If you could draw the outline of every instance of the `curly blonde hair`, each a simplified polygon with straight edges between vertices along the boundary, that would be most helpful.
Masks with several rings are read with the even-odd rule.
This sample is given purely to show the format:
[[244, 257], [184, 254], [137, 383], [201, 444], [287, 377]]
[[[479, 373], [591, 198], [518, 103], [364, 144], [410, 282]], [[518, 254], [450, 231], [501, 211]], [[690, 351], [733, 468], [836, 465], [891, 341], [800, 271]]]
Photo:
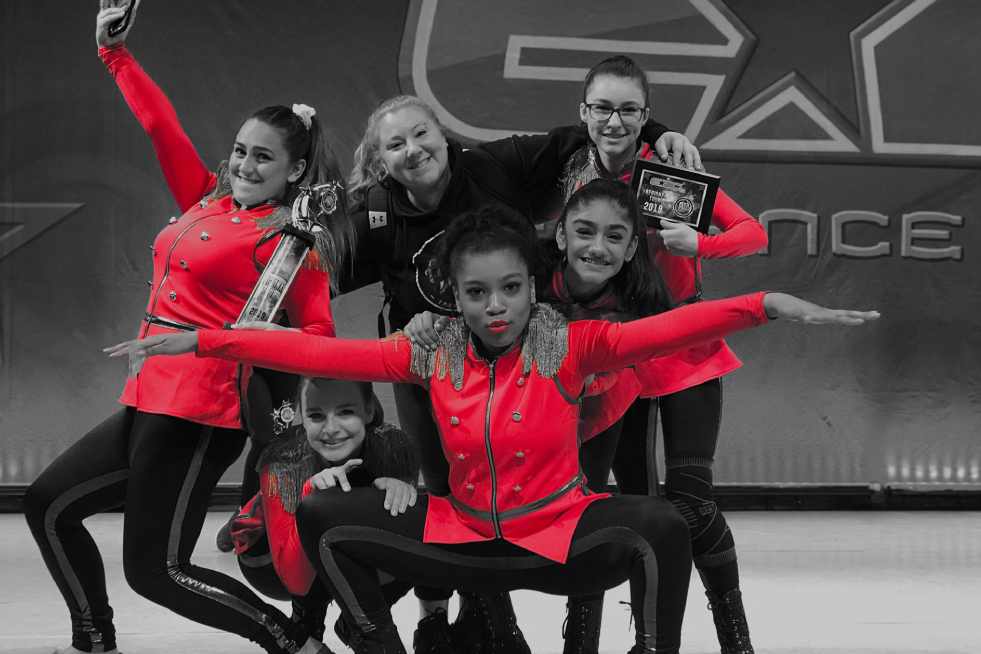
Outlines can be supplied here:
[[407, 95], [398, 95], [383, 101], [370, 115], [362, 138], [354, 153], [352, 168], [348, 181], [347, 194], [352, 207], [364, 202], [369, 188], [384, 178], [384, 170], [382, 166], [379, 151], [379, 123], [384, 116], [407, 107], [416, 107], [424, 111], [442, 133], [446, 131], [431, 106], [417, 96]]

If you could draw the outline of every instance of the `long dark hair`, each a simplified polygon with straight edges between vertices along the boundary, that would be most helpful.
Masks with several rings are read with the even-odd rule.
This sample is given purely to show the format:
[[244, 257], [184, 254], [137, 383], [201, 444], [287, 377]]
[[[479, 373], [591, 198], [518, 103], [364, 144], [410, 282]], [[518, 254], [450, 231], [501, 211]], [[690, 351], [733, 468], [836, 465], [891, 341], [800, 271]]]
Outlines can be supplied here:
[[[650, 259], [646, 234], [646, 225], [639, 213], [629, 187], [621, 181], [599, 178], [586, 184], [572, 194], [562, 211], [556, 229], [564, 229], [568, 235], [567, 219], [570, 214], [581, 210], [591, 202], [607, 201], [624, 214], [638, 242], [635, 254], [609, 282], [621, 306], [640, 316], [653, 315], [673, 308], [670, 295], [662, 276]], [[559, 249], [554, 239], [550, 239], [547, 243], [543, 243], [541, 256], [542, 282], [547, 284], [553, 271], [565, 265], [565, 253]]]
[[[278, 130], [283, 136], [283, 144], [292, 163], [302, 159], [306, 160], [306, 167], [300, 179], [287, 185], [281, 206], [267, 217], [257, 221], [260, 226], [274, 231], [280, 229], [289, 221], [292, 204], [302, 186], [315, 186], [331, 182], [337, 183], [337, 207], [329, 217], [328, 230], [318, 235], [316, 250], [318, 267], [331, 272], [331, 285], [336, 291], [341, 263], [347, 261], [354, 248], [354, 230], [348, 215], [343, 176], [336, 156], [327, 140], [322, 124], [315, 114], [310, 119], [311, 123], [309, 129], [291, 108], [284, 105], [270, 105], [256, 110], [242, 123], [256, 119]], [[218, 172], [218, 184], [209, 197], [216, 198], [228, 195], [231, 191], [227, 176], [227, 162], [223, 162]]]

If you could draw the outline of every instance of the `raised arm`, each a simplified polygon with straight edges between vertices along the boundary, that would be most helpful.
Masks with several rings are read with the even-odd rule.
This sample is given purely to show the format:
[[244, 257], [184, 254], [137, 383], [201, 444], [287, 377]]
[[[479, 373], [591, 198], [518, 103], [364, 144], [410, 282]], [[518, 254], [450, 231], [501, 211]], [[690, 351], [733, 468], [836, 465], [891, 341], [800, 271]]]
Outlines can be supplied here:
[[99, 54], [134, 115], [150, 138], [169, 187], [182, 212], [186, 211], [215, 186], [215, 175], [207, 169], [179, 122], [176, 112], [167, 97], [136, 61], [124, 44], [133, 23], [123, 33], [114, 37], [108, 36], [108, 27], [122, 16], [124, 8], [110, 6], [104, 0], [97, 18], [96, 40], [99, 46]]

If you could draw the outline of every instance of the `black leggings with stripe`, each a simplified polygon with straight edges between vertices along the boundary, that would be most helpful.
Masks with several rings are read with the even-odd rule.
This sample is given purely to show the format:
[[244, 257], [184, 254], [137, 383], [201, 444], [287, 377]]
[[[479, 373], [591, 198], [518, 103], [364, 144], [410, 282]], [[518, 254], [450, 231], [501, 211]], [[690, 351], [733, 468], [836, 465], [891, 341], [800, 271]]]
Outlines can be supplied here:
[[656, 494], [655, 454], [656, 424], [659, 417], [663, 433], [666, 468], [665, 495], [677, 507], [689, 524], [695, 565], [707, 589], [720, 596], [739, 586], [738, 566], [734, 541], [725, 518], [715, 502], [712, 466], [719, 436], [723, 399], [721, 379], [712, 379], [691, 388], [655, 399], [639, 399], [633, 404], [619, 423], [584, 444], [581, 450], [582, 465], [591, 489], [604, 490], [612, 466], [620, 492], [630, 494]]
[[451, 545], [422, 543], [428, 497], [424, 496], [404, 514], [393, 517], [383, 507], [383, 492], [372, 488], [361, 488], [345, 493], [332, 489], [305, 497], [297, 512], [298, 528], [305, 551], [343, 610], [365, 633], [392, 621], [378, 578], [378, 569], [415, 584], [483, 593], [528, 589], [559, 595], [598, 593], [629, 580], [632, 606], [639, 643], [653, 649], [656, 635], [656, 652], [675, 653], [678, 649], [690, 574], [690, 551], [687, 525], [670, 504], [658, 498], [620, 496], [599, 500], [588, 506], [573, 535], [568, 561], [561, 565], [501, 540]]
[[209, 427], [170, 416], [143, 413], [127, 407], [106, 420], [61, 454], [30, 487], [23, 502], [27, 520], [49, 571], [67, 603], [72, 625], [72, 643], [78, 650], [96, 652], [115, 648], [115, 634], [102, 561], [98, 548], [82, 522], [88, 516], [122, 507], [124, 512], [123, 561], [126, 580], [137, 593], [191, 620], [242, 636], [275, 653], [296, 651], [306, 635], [277, 609], [264, 602], [239, 581], [218, 572], [192, 565], [189, 561], [203, 524], [211, 493], [223, 473], [240, 455], [247, 437], [243, 431]]

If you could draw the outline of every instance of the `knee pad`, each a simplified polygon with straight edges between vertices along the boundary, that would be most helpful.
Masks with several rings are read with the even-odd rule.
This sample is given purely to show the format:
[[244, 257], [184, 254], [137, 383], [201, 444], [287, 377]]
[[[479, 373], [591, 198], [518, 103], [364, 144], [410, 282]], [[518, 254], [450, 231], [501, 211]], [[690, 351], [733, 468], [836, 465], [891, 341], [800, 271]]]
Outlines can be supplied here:
[[693, 556], [697, 567], [722, 565], [735, 559], [734, 543], [728, 526], [714, 499], [712, 476], [712, 459], [690, 459], [668, 460], [665, 485], [667, 498], [681, 513], [688, 525], [691, 539]]

